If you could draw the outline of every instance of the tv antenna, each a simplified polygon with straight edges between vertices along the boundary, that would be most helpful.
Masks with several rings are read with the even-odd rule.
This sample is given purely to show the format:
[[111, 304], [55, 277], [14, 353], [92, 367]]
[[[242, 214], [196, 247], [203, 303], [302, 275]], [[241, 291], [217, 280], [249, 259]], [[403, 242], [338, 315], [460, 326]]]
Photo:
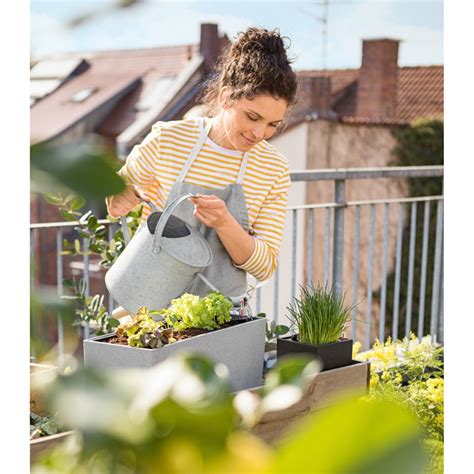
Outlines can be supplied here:
[[321, 56], [322, 70], [325, 71], [327, 70], [327, 57], [328, 35], [328, 26], [329, 4], [329, 0], [323, 0], [319, 1], [310, 2], [316, 6], [322, 6], [323, 8], [322, 16], [316, 15], [312, 12], [305, 9], [299, 9], [307, 15], [318, 21], [321, 25], [321, 34], [322, 38], [321, 45]]

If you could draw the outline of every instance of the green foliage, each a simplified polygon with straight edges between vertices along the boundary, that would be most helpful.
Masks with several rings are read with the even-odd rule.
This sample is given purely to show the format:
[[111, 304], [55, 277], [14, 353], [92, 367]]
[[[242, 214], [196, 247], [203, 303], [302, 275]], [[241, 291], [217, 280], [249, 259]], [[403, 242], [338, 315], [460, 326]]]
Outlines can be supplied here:
[[444, 442], [434, 439], [428, 439], [423, 441], [423, 445], [427, 454], [428, 461], [425, 470], [424, 474], [444, 474]]
[[168, 360], [152, 368], [113, 372], [97, 372], [90, 369], [81, 369], [67, 376], [60, 376], [47, 391], [51, 409], [57, 411], [64, 426], [78, 432], [78, 436], [69, 438], [68, 442], [47, 453], [32, 469], [33, 474], [58, 473], [67, 474], [127, 472], [181, 474], [192, 472], [198, 474], [240, 473], [269, 474], [294, 472], [338, 474], [342, 472], [373, 473], [423, 472], [423, 454], [418, 426], [411, 415], [399, 405], [391, 403], [348, 400], [327, 409], [307, 414], [284, 441], [272, 448], [248, 431], [267, 413], [288, 408], [299, 400], [316, 373], [315, 361], [300, 356], [285, 360], [269, 372], [265, 386], [258, 390], [230, 393], [226, 368], [203, 357], [182, 355]]
[[63, 279], [63, 285], [72, 291], [72, 295], [64, 295], [62, 298], [75, 301], [76, 305], [75, 315], [77, 320], [72, 325], [80, 325], [84, 322], [88, 323], [97, 336], [109, 333], [115, 329], [119, 325], [119, 321], [109, 316], [103, 303], [104, 295], [86, 296], [86, 282], [83, 278], [78, 282], [68, 279]]
[[418, 425], [411, 414], [398, 405], [383, 401], [366, 402], [349, 398], [339, 404], [317, 412], [308, 418], [294, 431], [286, 443], [281, 444], [275, 455], [272, 468], [268, 472], [279, 473], [305, 473], [309, 472], [329, 474], [351, 473], [368, 474], [380, 474], [419, 473], [423, 472], [424, 458]]
[[307, 343], [316, 345], [338, 341], [344, 329], [353, 306], [344, 306], [344, 295], [339, 296], [335, 294], [333, 289], [329, 290], [319, 284], [315, 288], [311, 285], [305, 287], [300, 285], [300, 292], [299, 297], [295, 297], [287, 308], [290, 321], [297, 327], [299, 335], [299, 341], [303, 343]]
[[150, 348], [155, 348], [160, 347], [165, 343], [173, 342], [166, 338], [164, 331], [164, 324], [153, 319], [146, 307], [140, 307], [131, 321], [120, 324], [117, 329], [116, 334], [118, 336], [126, 336], [129, 345], [133, 347]]
[[405, 338], [401, 341], [393, 342], [389, 337], [385, 343], [377, 341], [369, 351], [356, 355], [357, 360], [370, 360], [371, 364], [370, 399], [389, 399], [406, 407], [416, 416], [427, 438], [440, 440], [444, 440], [444, 372], [442, 360], [443, 349], [435, 346], [431, 343], [429, 337], [424, 338], [420, 343], [413, 333], [409, 338]]
[[[58, 211], [63, 219], [70, 221], [77, 221], [78, 226], [74, 227], [80, 237], [84, 239], [88, 239], [88, 250], [82, 249], [80, 240], [76, 239], [72, 242], [64, 240], [62, 254], [70, 256], [85, 255], [98, 255], [102, 258], [99, 263], [102, 268], [110, 268], [118, 256], [121, 254], [125, 247], [124, 237], [121, 229], [115, 232], [113, 236], [110, 240], [106, 237], [107, 233], [106, 227], [98, 221], [97, 217], [90, 211], [84, 212], [79, 210], [85, 205], [86, 201], [80, 196], [70, 193], [69, 194], [48, 192], [43, 195], [46, 201], [51, 204], [59, 207]], [[127, 225], [131, 236], [135, 233], [139, 225], [143, 209], [142, 205], [129, 213]], [[109, 219], [113, 222], [113, 218]]]
[[61, 430], [59, 426], [56, 421], [56, 415], [54, 416], [46, 415], [48, 416], [41, 416], [30, 411], [30, 439], [35, 439], [41, 437], [53, 435], [59, 433]]
[[125, 188], [125, 184], [122, 178], [116, 173], [115, 156], [111, 150], [107, 150], [90, 142], [84, 141], [80, 143], [74, 143], [60, 146], [42, 144], [31, 147], [30, 156], [30, 163], [32, 179], [32, 192], [71, 191], [88, 199], [103, 199], [108, 196], [122, 192]]
[[[269, 325], [267, 320], [266, 327], [266, 340], [269, 342], [275, 341], [279, 337], [288, 333], [289, 331], [289, 327], [285, 325], [278, 324], [273, 319]], [[259, 313], [256, 317], [266, 317], [265, 313]]]
[[186, 293], [179, 298], [172, 300], [170, 306], [159, 311], [167, 323], [175, 329], [180, 330], [191, 328], [216, 329], [231, 320], [230, 310], [233, 306], [232, 302], [219, 292], [215, 291], [203, 298]]
[[[394, 131], [394, 135], [397, 141], [397, 145], [394, 150], [394, 159], [390, 165], [397, 166], [413, 166], [442, 165], [444, 161], [444, 125], [442, 121], [436, 120], [418, 120], [411, 125]], [[400, 279], [398, 334], [405, 334], [409, 267], [410, 225], [410, 207], [404, 206], [405, 225], [402, 236], [402, 253]], [[435, 246], [436, 214], [436, 205], [431, 204], [429, 214], [429, 232], [427, 261], [432, 263], [427, 265], [425, 297], [425, 313], [423, 334], [430, 332], [430, 318], [426, 317], [431, 303], [433, 292], [432, 288]], [[443, 194], [443, 178], [417, 178], [407, 180], [410, 197], [417, 197]], [[424, 204], [417, 204], [415, 255], [413, 281], [417, 282], [421, 281], [421, 263], [424, 210]], [[387, 277], [386, 302], [386, 323], [385, 334], [392, 334], [394, 300], [395, 290], [395, 273], [391, 272]], [[418, 324], [420, 296], [420, 285], [413, 285], [412, 302], [412, 329], [417, 328]], [[374, 298], [380, 301], [381, 297], [381, 290], [374, 292]]]

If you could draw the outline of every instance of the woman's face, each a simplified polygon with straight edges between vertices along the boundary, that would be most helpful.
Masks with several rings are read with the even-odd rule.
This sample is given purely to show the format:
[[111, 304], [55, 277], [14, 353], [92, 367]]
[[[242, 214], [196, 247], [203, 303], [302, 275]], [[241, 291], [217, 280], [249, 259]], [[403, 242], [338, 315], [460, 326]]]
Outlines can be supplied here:
[[269, 95], [258, 95], [251, 99], [243, 98], [228, 102], [226, 96], [230, 91], [225, 89], [221, 95], [221, 112], [218, 117], [220, 124], [220, 133], [223, 146], [241, 151], [248, 151], [260, 141], [269, 139], [276, 133], [277, 127], [282, 121], [288, 106], [286, 100], [282, 99], [276, 99]]

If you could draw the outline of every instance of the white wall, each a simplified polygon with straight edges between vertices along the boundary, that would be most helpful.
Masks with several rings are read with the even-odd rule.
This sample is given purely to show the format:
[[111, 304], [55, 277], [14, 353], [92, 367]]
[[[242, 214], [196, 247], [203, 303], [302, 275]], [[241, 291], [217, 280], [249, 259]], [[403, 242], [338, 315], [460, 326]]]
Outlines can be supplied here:
[[[284, 324], [288, 323], [285, 317], [285, 308], [291, 300], [292, 243], [292, 212], [288, 210], [283, 233], [283, 238], [280, 252], [278, 306], [278, 322]], [[306, 169], [306, 159], [308, 136], [308, 123], [302, 123], [290, 129], [283, 134], [269, 141], [289, 160], [290, 171]], [[261, 289], [261, 302], [260, 311], [266, 313], [269, 320], [275, 318], [274, 305], [275, 278], [273, 276]], [[303, 271], [304, 227], [303, 215], [298, 212], [297, 239], [297, 250], [297, 283], [303, 281]], [[306, 183], [292, 183], [289, 194], [288, 206], [303, 205], [305, 201], [305, 191]], [[252, 310], [256, 312], [256, 297], [255, 294], [251, 301]]]

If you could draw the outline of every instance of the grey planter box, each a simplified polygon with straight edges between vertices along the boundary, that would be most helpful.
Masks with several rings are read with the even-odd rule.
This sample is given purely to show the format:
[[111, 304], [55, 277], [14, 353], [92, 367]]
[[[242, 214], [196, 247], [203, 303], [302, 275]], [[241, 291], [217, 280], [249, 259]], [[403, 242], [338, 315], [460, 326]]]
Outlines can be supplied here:
[[151, 367], [178, 353], [191, 353], [205, 355], [215, 362], [222, 363], [228, 367], [232, 390], [241, 390], [261, 385], [263, 372], [266, 319], [258, 319], [238, 324], [232, 327], [218, 330], [173, 343], [156, 349], [148, 349], [101, 342], [113, 334], [96, 337], [84, 340], [84, 362], [86, 366], [102, 369], [145, 368]]

